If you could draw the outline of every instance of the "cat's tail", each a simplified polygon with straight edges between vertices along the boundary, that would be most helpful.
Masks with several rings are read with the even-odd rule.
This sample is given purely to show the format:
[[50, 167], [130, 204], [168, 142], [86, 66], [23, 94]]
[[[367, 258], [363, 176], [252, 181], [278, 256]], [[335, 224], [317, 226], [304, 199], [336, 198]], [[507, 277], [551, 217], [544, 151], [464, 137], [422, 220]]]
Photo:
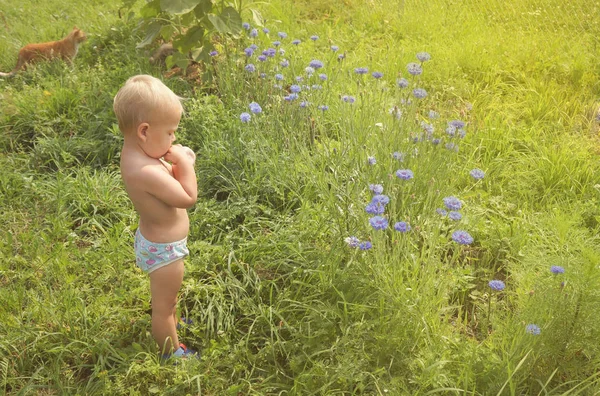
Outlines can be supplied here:
[[5, 77], [9, 78], [14, 76], [15, 74], [15, 70], [12, 71], [8, 73], [0, 72], [0, 77]]

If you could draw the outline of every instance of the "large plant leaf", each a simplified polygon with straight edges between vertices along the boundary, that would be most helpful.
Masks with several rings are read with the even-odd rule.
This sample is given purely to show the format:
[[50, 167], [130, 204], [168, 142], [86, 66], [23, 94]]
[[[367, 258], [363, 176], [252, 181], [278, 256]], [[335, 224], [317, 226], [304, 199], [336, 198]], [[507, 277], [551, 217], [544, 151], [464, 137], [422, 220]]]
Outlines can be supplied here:
[[212, 14], [208, 14], [208, 18], [216, 30], [220, 33], [228, 33], [231, 31], [230, 30], [227, 24], [223, 20], [220, 16]]
[[199, 4], [195, 7], [194, 12], [197, 19], [201, 19], [211, 12], [212, 12], [213, 8], [213, 5], [211, 0], [201, 0]]
[[158, 0], [154, 0], [145, 4], [140, 10], [140, 14], [144, 19], [152, 18], [156, 17], [160, 12], [161, 10], [160, 5], [160, 1]]
[[181, 68], [181, 69], [185, 71], [190, 62], [190, 61], [186, 56], [179, 52], [174, 52], [173, 55], [168, 56], [165, 60], [166, 65], [169, 69], [173, 67], [173, 66], [177, 66]]
[[220, 17], [228, 27], [230, 32], [236, 34], [242, 31], [242, 19], [240, 15], [235, 8], [229, 6], [229, 7], [224, 8], [220, 16]]
[[263, 24], [263, 18], [261, 14], [258, 10], [254, 9], [251, 9], [253, 21], [255, 25], [260, 26], [264, 25]]
[[136, 46], [136, 48], [143, 48], [148, 45], [151, 44], [156, 37], [160, 32], [162, 27], [161, 23], [157, 21], [153, 21], [146, 29], [146, 35], [144, 39], [139, 43]]
[[162, 10], [168, 13], [178, 15], [187, 13], [193, 10], [202, 0], [160, 0], [160, 6]]
[[180, 36], [173, 44], [180, 52], [184, 53], [188, 52], [194, 48], [201, 47], [203, 44], [204, 32], [206, 31], [200, 26], [194, 26], [186, 32], [185, 36]]

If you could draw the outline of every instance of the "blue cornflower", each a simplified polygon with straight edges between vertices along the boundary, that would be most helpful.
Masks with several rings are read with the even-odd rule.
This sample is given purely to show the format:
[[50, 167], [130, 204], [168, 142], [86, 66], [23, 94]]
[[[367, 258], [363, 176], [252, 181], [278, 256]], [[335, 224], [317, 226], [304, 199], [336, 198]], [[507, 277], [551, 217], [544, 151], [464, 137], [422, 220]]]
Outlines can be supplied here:
[[255, 114], [261, 113], [262, 112], [262, 108], [261, 107], [258, 103], [254, 102], [251, 102], [249, 105], [250, 111]]
[[427, 97], [427, 92], [425, 89], [421, 88], [415, 88], [413, 91], [413, 96], [417, 98], [418, 99], [422, 99], [426, 97]]
[[346, 56], [345, 57], [345, 53], [343, 54], [339, 54], [338, 57], [338, 61], [340, 61], [344, 60]]
[[449, 136], [454, 137], [456, 133], [456, 128], [454, 126], [450, 125], [448, 125], [447, 129], [446, 127], [446, 132]]
[[448, 215], [448, 216], [451, 220], [458, 221], [462, 219], [462, 216], [460, 212], [454, 211], [450, 211]]
[[323, 80], [321, 81], [326, 81], [327, 79], [327, 75], [322, 73], [320, 74], [319, 75], [319, 79]]
[[275, 56], [277, 52], [276, 49], [272, 48], [268, 48], [267, 50], [263, 51], [263, 54], [269, 57], [273, 57]]
[[318, 84], [314, 84], [313, 86], [312, 84], [312, 88], [313, 90], [317, 90], [322, 89], [322, 86]]
[[255, 66], [254, 65], [250, 63], [251, 64], [247, 64], [244, 69], [249, 72], [255, 72], [256, 70]]
[[297, 76], [296, 78], [295, 76], [295, 79], [297, 82], [301, 82], [305, 79], [301, 76]]
[[244, 52], [247, 57], [251, 57], [253, 55], [254, 51], [255, 50], [249, 47], [244, 49]]
[[291, 85], [290, 87], [290, 91], [294, 93], [297, 93], [301, 91], [301, 87], [297, 85]]
[[533, 324], [528, 324], [526, 327], [526, 332], [533, 335], [538, 335], [541, 333], [541, 329], [537, 325]]
[[456, 242], [462, 245], [470, 245], [474, 240], [472, 236], [467, 232], [462, 230], [456, 230], [452, 235], [452, 239]]
[[388, 220], [385, 218], [381, 216], [375, 216], [369, 219], [369, 221], [370, 225], [376, 230], [383, 230], [387, 228], [388, 226]]
[[339, 50], [339, 47], [337, 45], [333, 45], [329, 48], [334, 52], [335, 52]]
[[266, 78], [267, 74], [266, 76], [266, 73], [262, 72], [260, 74], [260, 78], [264, 78], [262, 79]]
[[250, 28], [250, 24], [246, 22], [245, 21], [242, 25], [242, 26], [245, 30], [249, 30]]
[[416, 54], [417, 59], [422, 62], [424, 62], [430, 60], [431, 58], [430, 54], [426, 52], [420, 52]]
[[319, 36], [315, 35], [313, 35], [309, 38], [313, 41], [314, 41], [318, 40]]
[[371, 202], [381, 204], [385, 206], [386, 205], [390, 202], [390, 198], [386, 195], [380, 194], [378, 194], [373, 196]]
[[389, 110], [389, 113], [395, 117], [396, 119], [400, 120], [402, 117], [402, 112], [396, 105]]
[[401, 179], [406, 180], [412, 179], [414, 176], [413, 172], [411, 170], [405, 169], [401, 169], [396, 171], [396, 176]]
[[565, 271], [564, 267], [560, 266], [552, 266], [550, 270], [552, 273], [557, 274], [563, 274]]
[[405, 155], [404, 153], [398, 152], [394, 152], [392, 155], [393, 158], [401, 162], [404, 161]]
[[358, 247], [360, 248], [358, 249], [365, 251], [363, 250], [368, 250], [372, 248], [372, 243], [369, 241], [363, 241], [365, 242], [361, 242]]
[[371, 202], [366, 205], [365, 210], [368, 214], [376, 215], [383, 214], [385, 211], [385, 205], [375, 202]]
[[416, 63], [409, 63], [407, 66], [407, 70], [409, 74], [414, 75], [418, 75], [422, 74], [422, 68], [420, 64]]
[[244, 112], [240, 114], [240, 120], [244, 123], [248, 123], [251, 119], [251, 115], [249, 114], [250, 113]]
[[505, 289], [505, 284], [503, 281], [499, 280], [491, 280], [488, 284], [491, 289], [497, 291], [501, 291]]
[[216, 56], [217, 54], [218, 56], [218, 51], [214, 50], [210, 52], [209, 51], [209, 55], [212, 57]]
[[274, 41], [273, 44], [276, 48], [277, 47], [282, 44], [281, 43], [280, 41]]
[[256, 28], [254, 28], [250, 31], [249, 36], [253, 38], [254, 38], [258, 36], [258, 32]]
[[458, 120], [453, 120], [448, 123], [448, 125], [455, 127], [453, 128], [459, 129], [464, 128], [466, 124], [464, 121]]
[[261, 30], [266, 34], [267, 34], [271, 31], [267, 28], [265, 27]]
[[287, 38], [287, 33], [283, 32], [278, 32], [278, 36], [283, 39]]
[[266, 61], [267, 60], [267, 56], [263, 55], [259, 55], [261, 56], [258, 56], [258, 60], [262, 62]]
[[446, 149], [457, 152], [459, 151], [459, 147], [455, 143], [449, 142], [451, 143], [447, 143], [445, 146]]
[[248, 47], [255, 51], [259, 48], [258, 47], [257, 45], [253, 43], [254, 44], [252, 44]]
[[343, 97], [342, 95], [342, 100], [347, 103], [349, 103], [351, 104], [355, 102], [355, 97], [346, 95], [344, 95]]
[[440, 117], [439, 113], [433, 110], [430, 110], [428, 114], [428, 117], [431, 119], [436, 119]]
[[354, 248], [358, 247], [360, 243], [360, 241], [357, 237], [353, 236], [351, 236], [344, 239], [344, 240], [348, 245], [349, 247]]
[[291, 43], [295, 45], [299, 45], [301, 42], [302, 41], [298, 39], [294, 39]]
[[303, 108], [307, 107], [310, 103], [307, 101], [304, 101], [300, 102], [299, 106], [302, 108]]
[[368, 162], [370, 165], [374, 165], [376, 164], [376, 160], [375, 157], [371, 156], [368, 157]]
[[329, 109], [330, 108], [326, 105], [320, 105], [319, 104], [318, 109], [323, 111], [323, 112]]
[[366, 67], [358, 67], [360, 68], [355, 68], [354, 71], [355, 73], [360, 75], [367, 74], [368, 72], [368, 68]]
[[443, 198], [444, 205], [445, 205], [447, 209], [452, 210], [460, 210], [462, 206], [462, 205], [461, 201], [457, 198], [453, 196], [450, 196]]
[[477, 169], [477, 168], [470, 171], [470, 174], [474, 179], [479, 180], [484, 178], [485, 174], [481, 169]]
[[281, 61], [280, 64], [281, 66], [285, 68], [289, 66], [289, 61], [286, 59], [285, 59]]
[[284, 100], [288, 101], [292, 101], [298, 98], [298, 95], [296, 93], [292, 93], [284, 97]]
[[434, 131], [434, 126], [431, 124], [425, 121], [421, 121], [420, 126], [426, 131], [428, 135], [432, 135]]
[[401, 78], [396, 80], [397, 86], [400, 88], [405, 88], [409, 86], [409, 84], [408, 80], [404, 78]]
[[444, 216], [448, 215], [447, 214], [447, 211], [441, 208], [437, 208], [436, 211], [439, 215]]
[[403, 221], [399, 222], [397, 222], [394, 224], [394, 228], [395, 230], [400, 232], [405, 233], [411, 230], [411, 226], [407, 223]]
[[458, 135], [461, 139], [465, 137], [466, 136], [466, 132], [465, 130], [461, 128], [462, 129], [458, 129]]
[[379, 72], [373, 72], [372, 75], [374, 78], [379, 79], [383, 77], [383, 73]]
[[281, 74], [275, 74], [275, 79], [279, 81], [280, 81], [284, 80], [284, 76]]
[[441, 143], [441, 139], [437, 138], [435, 138], [432, 140], [432, 144], [437, 145]]
[[374, 193], [378, 195], [382, 193], [384, 189], [382, 185], [378, 184], [370, 184], [369, 187], [370, 190]]
[[284, 54], [285, 56], [285, 50], [282, 48], [279, 49], [279, 54], [283, 56]]
[[305, 68], [305, 72], [310, 76], [312, 76], [312, 75], [315, 71], [315, 69], [313, 67], [309, 66]]
[[318, 69], [323, 67], [324, 65], [322, 61], [314, 59], [316, 60], [310, 60], [309, 66], [315, 69]]

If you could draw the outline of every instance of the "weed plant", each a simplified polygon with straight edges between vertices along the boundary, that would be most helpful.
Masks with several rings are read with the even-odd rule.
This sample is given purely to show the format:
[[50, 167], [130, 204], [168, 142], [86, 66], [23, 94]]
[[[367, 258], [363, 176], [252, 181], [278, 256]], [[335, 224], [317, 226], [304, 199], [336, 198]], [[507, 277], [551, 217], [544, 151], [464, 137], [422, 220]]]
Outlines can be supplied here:
[[278, 0], [262, 5], [264, 27], [243, 14], [249, 25], [241, 37], [220, 37], [209, 65], [214, 80], [204, 82], [184, 76], [165, 77], [165, 82], [187, 101], [177, 140], [196, 150], [200, 200], [190, 212], [190, 255], [180, 299], [180, 313], [193, 321], [180, 330], [183, 341], [203, 356], [174, 366], [161, 364], [150, 333], [148, 278], [133, 265], [132, 241], [137, 218], [121, 184], [118, 168], [121, 139], [112, 110], [112, 98], [127, 77], [141, 73], [162, 75], [135, 46], [142, 39], [131, 16], [119, 18], [120, 1], [104, 0], [83, 6], [57, 1], [16, 3], [0, 0], [0, 21], [9, 28], [0, 34], [0, 69], [11, 70], [22, 44], [62, 37], [75, 23], [90, 35], [72, 67], [56, 62], [36, 66], [10, 80], [0, 80], [0, 227], [0, 389], [7, 394], [238, 394], [417, 395], [421, 394], [520, 395], [594, 394], [598, 392], [600, 288], [598, 126], [599, 76], [596, 39], [600, 28], [589, 3], [549, 1], [482, 2], [348, 1], [344, 3]]

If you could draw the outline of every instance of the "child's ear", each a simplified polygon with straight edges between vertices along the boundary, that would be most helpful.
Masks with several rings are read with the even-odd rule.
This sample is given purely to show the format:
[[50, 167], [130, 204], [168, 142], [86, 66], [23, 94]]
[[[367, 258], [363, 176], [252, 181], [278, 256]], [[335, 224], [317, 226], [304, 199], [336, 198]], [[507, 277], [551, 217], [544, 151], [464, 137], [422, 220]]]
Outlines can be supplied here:
[[138, 125], [136, 133], [137, 137], [143, 141], [144, 142], [146, 141], [147, 137], [147, 131], [149, 127], [149, 124], [147, 123], [142, 123]]

